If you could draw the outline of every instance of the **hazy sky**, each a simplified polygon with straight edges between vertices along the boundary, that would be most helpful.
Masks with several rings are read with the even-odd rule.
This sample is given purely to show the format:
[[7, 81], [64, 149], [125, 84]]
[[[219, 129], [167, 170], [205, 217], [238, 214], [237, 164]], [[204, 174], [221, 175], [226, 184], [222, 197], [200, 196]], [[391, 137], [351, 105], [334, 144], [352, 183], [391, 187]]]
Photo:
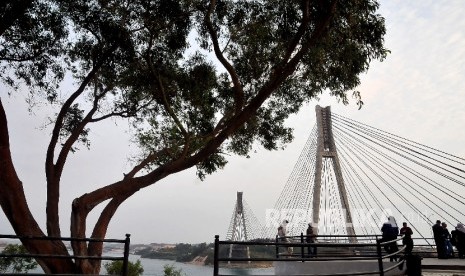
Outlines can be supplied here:
[[[385, 17], [387, 30], [386, 47], [392, 52], [383, 63], [373, 63], [368, 73], [362, 76], [361, 92], [365, 106], [359, 111], [353, 101], [347, 107], [327, 97], [312, 102], [288, 121], [295, 129], [295, 140], [284, 151], [270, 152], [257, 147], [249, 159], [232, 157], [225, 169], [200, 182], [192, 169], [169, 177], [158, 183], [137, 193], [121, 206], [110, 225], [107, 238], [123, 238], [125, 233], [130, 233], [133, 243], [168, 242], [212, 242], [215, 234], [225, 237], [234, 207], [237, 191], [244, 191], [244, 198], [257, 217], [264, 222], [265, 210], [273, 207], [302, 149], [315, 122], [315, 105], [330, 105], [333, 112], [459, 156], [465, 157], [465, 89], [464, 85], [465, 73], [465, 0], [426, 1], [381, 0], [380, 13]], [[99, 186], [120, 179], [123, 173], [128, 171], [128, 154], [131, 150], [128, 129], [110, 122], [92, 131], [91, 151], [81, 150], [69, 158], [63, 179], [61, 203], [61, 219], [63, 235], [69, 235], [69, 218], [72, 199]], [[50, 128], [44, 129], [47, 119], [44, 107], [38, 106], [30, 115], [22, 94], [8, 98], [2, 90], [1, 95], [8, 117], [12, 150], [15, 166], [24, 185], [31, 209], [41, 226], [45, 227], [45, 184], [44, 161]], [[0, 234], [10, 234], [14, 233], [2, 212], [0, 218]]]

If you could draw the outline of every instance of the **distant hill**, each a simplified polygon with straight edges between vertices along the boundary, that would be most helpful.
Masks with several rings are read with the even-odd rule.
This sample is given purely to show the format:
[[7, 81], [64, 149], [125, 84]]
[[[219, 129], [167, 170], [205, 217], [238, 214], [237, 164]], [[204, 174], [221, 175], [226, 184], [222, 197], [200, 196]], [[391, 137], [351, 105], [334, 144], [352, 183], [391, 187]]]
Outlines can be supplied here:
[[[214, 243], [206, 244], [207, 243], [194, 244], [178, 243], [180, 244], [173, 245], [159, 244], [158, 246], [154, 246], [154, 244], [148, 245], [140, 245], [134, 249], [133, 254], [142, 256], [140, 258], [163, 259], [174, 260], [178, 262], [203, 263], [208, 265], [213, 263], [214, 247]], [[276, 252], [276, 246], [249, 246], [249, 253], [251, 257], [258, 257], [262, 258], [275, 256]], [[224, 246], [220, 246], [219, 255], [221, 257], [229, 257], [230, 248], [228, 244]]]
[[194, 244], [190, 244], [181, 243], [174, 245], [169, 245], [163, 244], [163, 246], [153, 246], [153, 244], [142, 247], [138, 247], [134, 252], [135, 255], [139, 255], [143, 258], [160, 259], [165, 259], [174, 260], [178, 262], [191, 262], [199, 256], [206, 257], [207, 264], [210, 262], [207, 260], [212, 260], [213, 256], [213, 244], [211, 243], [207, 245], [206, 243]]

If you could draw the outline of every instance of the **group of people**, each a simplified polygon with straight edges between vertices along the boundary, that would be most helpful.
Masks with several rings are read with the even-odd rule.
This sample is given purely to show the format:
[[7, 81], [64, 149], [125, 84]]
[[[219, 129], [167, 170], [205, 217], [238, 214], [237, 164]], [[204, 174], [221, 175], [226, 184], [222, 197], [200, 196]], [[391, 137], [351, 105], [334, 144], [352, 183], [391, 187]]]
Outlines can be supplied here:
[[394, 253], [399, 251], [397, 244], [397, 239], [399, 234], [403, 236], [402, 243], [405, 247], [404, 255], [410, 255], [412, 252], [414, 243], [412, 237], [413, 233], [412, 228], [408, 227], [407, 222], [403, 222], [403, 227], [399, 230], [395, 219], [393, 216], [389, 216], [388, 221], [383, 224], [381, 230], [382, 234], [382, 238], [381, 242], [384, 243], [384, 248], [388, 254], [392, 254], [390, 257], [390, 261], [397, 261], [397, 255]]
[[[389, 258], [393, 261], [397, 261], [397, 257], [394, 253], [399, 250], [397, 244], [396, 240], [399, 234], [403, 236], [402, 240], [402, 244], [406, 246], [404, 253], [407, 255], [410, 255], [413, 249], [413, 241], [412, 237], [413, 233], [412, 229], [408, 227], [406, 222], [403, 222], [403, 227], [399, 230], [395, 219], [393, 216], [389, 216], [387, 222], [383, 224], [381, 229], [382, 233], [382, 242], [385, 243], [384, 248], [388, 254], [394, 254]], [[307, 257], [315, 257], [317, 254], [317, 248], [314, 244], [316, 243], [316, 239], [317, 235], [315, 229], [310, 222], [306, 231], [306, 243], [308, 244], [307, 251]], [[288, 220], [284, 220], [282, 224], [278, 228], [278, 238], [282, 241], [287, 242], [291, 242], [287, 237], [287, 225], [289, 222]], [[292, 255], [293, 251], [293, 247], [287, 247], [287, 254]]]
[[[316, 241], [316, 234], [313, 227], [311, 223], [309, 223], [307, 228], [306, 233], [305, 239], [308, 244], [307, 251], [307, 257], [316, 257], [317, 253], [317, 247], [315, 246], [314, 245]], [[288, 220], [284, 220], [280, 226], [278, 228], [278, 237], [281, 241], [286, 242], [290, 242], [289, 238], [287, 236], [287, 225], [289, 222]], [[287, 253], [292, 256], [293, 251], [293, 247], [287, 247]]]
[[432, 227], [433, 234], [436, 246], [437, 254], [439, 259], [455, 258], [453, 246], [455, 246], [458, 253], [458, 257], [462, 259], [465, 258], [465, 227], [462, 223], [458, 223], [454, 230], [450, 232], [447, 228], [447, 224], [438, 220], [436, 222]]
[[[437, 220], [435, 224], [432, 226], [433, 234], [436, 246], [438, 258], [441, 259], [454, 258], [455, 256], [453, 246], [455, 246], [458, 252], [458, 258], [465, 259], [465, 227], [462, 223], [458, 223], [454, 231], [453, 229], [450, 233], [447, 227], [447, 223]], [[413, 240], [412, 238], [413, 232], [410, 227], [408, 227], [406, 222], [403, 222], [403, 227], [399, 230], [395, 218], [390, 216], [387, 222], [384, 223], [381, 229], [382, 233], [382, 240], [385, 249], [388, 254], [394, 254], [390, 257], [391, 261], [396, 261], [397, 257], [394, 253], [399, 251], [397, 244], [398, 243], [393, 241], [396, 240], [398, 235], [403, 235], [402, 244], [406, 246], [404, 253], [407, 255], [411, 255], [413, 248]], [[393, 242], [386, 243], [390, 241]]]
[[[453, 247], [454, 245], [458, 252], [458, 258], [465, 259], [465, 226], [459, 222], [453, 231], [449, 232], [446, 223], [437, 219], [436, 224], [432, 225], [433, 234], [439, 259], [455, 258]], [[389, 257], [391, 261], [397, 261], [397, 255], [394, 253], [399, 251], [396, 240], [397, 240], [399, 233], [402, 237], [402, 244], [405, 246], [404, 255], [411, 255], [414, 245], [412, 237], [413, 232], [406, 222], [403, 222], [402, 228], [399, 231], [395, 218], [392, 216], [388, 216], [388, 221], [383, 224], [381, 228], [382, 236], [381, 242], [384, 244], [384, 248], [388, 254], [393, 254]], [[316, 234], [314, 228], [310, 222], [306, 231], [306, 237], [308, 257], [314, 257], [317, 253], [317, 247], [314, 245], [316, 241]], [[287, 234], [287, 229], [286, 227], [289, 222], [285, 219], [282, 224], [278, 227], [278, 236], [282, 242], [290, 242], [286, 236]], [[293, 247], [287, 247], [288, 255], [292, 255], [293, 251]]]

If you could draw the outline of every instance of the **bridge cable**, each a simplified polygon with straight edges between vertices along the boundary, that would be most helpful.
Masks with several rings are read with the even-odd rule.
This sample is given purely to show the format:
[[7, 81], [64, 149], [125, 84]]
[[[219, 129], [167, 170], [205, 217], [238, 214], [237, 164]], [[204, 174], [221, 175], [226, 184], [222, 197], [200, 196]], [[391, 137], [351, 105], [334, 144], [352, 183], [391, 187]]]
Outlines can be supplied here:
[[[351, 185], [349, 186], [348, 184], [348, 188], [352, 191], [354, 191], [352, 193], [348, 193], [351, 198], [352, 198], [352, 194], [354, 194], [359, 204], [357, 204], [361, 207], [360, 210], [374, 210], [373, 206], [369, 203], [367, 203], [367, 201], [364, 196], [361, 196], [361, 194], [364, 194], [360, 188], [356, 183], [354, 177], [350, 172], [347, 167], [345, 163], [345, 157], [341, 156], [344, 160], [341, 160], [341, 167], [343, 171], [343, 174], [347, 177], [345, 177]], [[378, 218], [379, 221], [381, 221], [380, 218], [376, 212], [375, 213], [375, 214]], [[368, 234], [366, 227], [362, 227], [367, 233], [366, 232], [367, 236]], [[372, 218], [374, 222], [376, 222], [373, 217]], [[359, 203], [362, 202], [363, 206]], [[353, 206], [356, 207], [355, 203]], [[355, 189], [356, 191], [353, 190]]]
[[[385, 162], [382, 163], [378, 161], [373, 157], [365, 150], [357, 145], [349, 141], [348, 141], [353, 147], [357, 149], [365, 156], [364, 160], [369, 160], [381, 171], [388, 176], [395, 182], [398, 184], [414, 197], [420, 201], [420, 202], [424, 203], [419, 197], [414, 194], [397, 180], [392, 176], [399, 178], [398, 179], [402, 180], [398, 175], [391, 173], [393, 172], [389, 169], [396, 169], [391, 166]], [[400, 195], [396, 189], [383, 177], [374, 170], [374, 172], [378, 177], [380, 179], [389, 187], [402, 199], [408, 203], [412, 208], [412, 209], [416, 210], [420, 213], [421, 213], [419, 209], [412, 205], [411, 204], [404, 196]], [[433, 223], [432, 221], [427, 218], [431, 223]]]
[[[336, 118], [341, 118], [341, 120], [348, 121], [364, 126], [371, 129], [374, 129], [382, 133], [385, 133], [398, 138], [397, 141], [409, 142], [408, 144], [420, 149], [423, 147], [455, 158], [465, 161], [465, 159], [461, 157], [436, 149], [420, 143], [418, 143], [412, 140], [407, 139], [391, 133], [382, 130], [365, 124], [346, 117], [334, 113], [330, 113]], [[458, 163], [462, 165], [465, 165], [465, 163], [455, 160], [439, 154], [435, 154], [453, 162]], [[434, 154], [434, 152], [426, 150], [424, 150], [430, 153]], [[418, 145], [422, 147], [416, 146], [414, 145]], [[411, 144], [410, 143], [413, 143], [413, 145]]]
[[[425, 178], [421, 173], [415, 172], [407, 168], [402, 164], [397, 163], [399, 162], [394, 161], [395, 164], [404, 169], [405, 169], [413, 175], [428, 183], [430, 185], [436, 189], [438, 189], [444, 193], [452, 197], [460, 202], [464, 202], [458, 199], [450, 194], [441, 189], [437, 187], [440, 186], [450, 191], [450, 190], [445, 187], [442, 185], [428, 178], [427, 179], [429, 180], [425, 180]], [[444, 212], [455, 219], [458, 219], [443, 209], [441, 208]], [[402, 174], [405, 177], [413, 183], [417, 185], [416, 182], [413, 181], [409, 178]], [[446, 203], [446, 205], [447, 205], [456, 211], [458, 211], [457, 209], [450, 205]], [[434, 182], [438, 185], [437, 186], [433, 186], [430, 181]], [[424, 202], [420, 200], [424, 205], [425, 203]], [[431, 193], [432, 192], [428, 191], [427, 192], [431, 194]], [[388, 167], [392, 168], [392, 165]], [[454, 193], [454, 194], [458, 196], [458, 194]], [[423, 193], [422, 195], [424, 197], [425, 197]], [[425, 190], [423, 186], [422, 189], [424, 189]], [[442, 202], [443, 204], [446, 202]], [[399, 172], [398, 170], [395, 171]], [[427, 198], [430, 200], [432, 199]]]
[[[399, 180], [401, 175], [404, 177], [412, 183], [421, 188], [428, 193], [434, 198], [434, 195], [429, 191], [406, 176], [400, 171], [386, 163], [384, 163], [388, 165], [390, 169], [394, 170], [397, 173], [392, 175], [396, 176]], [[427, 197], [420, 191], [415, 188], [416, 187], [408, 186], [413, 189], [423, 197], [432, 203], [433, 199]], [[399, 183], [399, 185], [400, 185], [416, 198], [421, 202], [426, 205], [428, 205], [427, 204], [410, 191], [403, 186], [403, 185]], [[453, 209], [459, 213], [461, 213], [459, 210], [446, 202], [441, 202], [444, 204]], [[355, 147], [357, 147], [360, 151], [364, 151], [364, 148], [360, 147], [355, 144], [351, 144]], [[442, 208], [438, 207], [440, 209], [447, 214], [448, 214], [455, 219], [457, 219]], [[362, 144], [366, 147], [370, 148], [370, 146], [362, 142]], [[385, 155], [379, 152], [378, 153], [375, 149], [375, 152], [382, 155]], [[392, 162], [394, 161], [388, 158], [387, 159]], [[432, 223], [431, 219], [430, 222]], [[432, 179], [427, 179], [430, 180]]]
[[[379, 179], [389, 188], [399, 197], [412, 208], [418, 211], [420, 211], [415, 207], [402, 195], [382, 176], [374, 169], [364, 160], [370, 160], [372, 159], [368, 156], [364, 155], [365, 158], [362, 158], [358, 157], [359, 160]], [[388, 201], [392, 204], [394, 208], [396, 208], [399, 213], [402, 214], [402, 213], [398, 207], [394, 204], [384, 192], [382, 192], [383, 196], [385, 196]], [[404, 215], [404, 217], [419, 234], [424, 238], [423, 236], [415, 226], [416, 225], [412, 224]], [[353, 155], [358, 156], [359, 156], [357, 152], [353, 151], [350, 147], [347, 148], [351, 151]]]
[[[443, 162], [414, 150], [410, 149], [403, 145], [392, 141], [383, 136], [383, 138], [378, 139], [381, 141], [386, 142], [394, 148], [398, 150], [402, 151], [402, 147], [403, 148], [407, 149], [414, 153], [427, 157], [441, 164], [445, 164], [447, 166], [457, 170], [461, 172], [465, 172], [465, 171], [456, 167], [446, 164]], [[437, 168], [439, 168], [445, 171], [461, 178], [465, 179], [465, 177], [438, 165], [434, 164], [434, 163], [417, 156], [414, 156], [417, 158]], [[450, 179], [459, 184], [463, 186], [465, 185], [464, 183], [434, 169], [425, 165], [420, 165], [442, 176]], [[359, 133], [363, 133], [373, 138], [380, 136], [378, 135], [370, 135], [370, 132], [360, 130], [359, 132], [355, 132], [358, 136], [364, 136]], [[366, 139], [383, 147], [383, 148], [388, 149], [387, 147], [380, 144], [376, 142], [369, 138], [364, 137]], [[401, 154], [397, 153], [397, 154], [402, 156], [406, 158], [415, 163], [420, 164], [412, 159]], [[396, 153], [397, 152], [391, 149], [392, 152]]]
[[[465, 198], [460, 196], [459, 194], [454, 192], [446, 187], [445, 187], [439, 183], [425, 176], [419, 172], [412, 171], [409, 167], [399, 162], [376, 149], [372, 146], [355, 137], [349, 133], [347, 133], [347, 135], [358, 141], [366, 147], [368, 147], [377, 153], [388, 159], [392, 162], [411, 173], [422, 180], [429, 184], [434, 188], [437, 189], [453, 198], [459, 202], [463, 204], [465, 204], [465, 202], [457, 198], [458, 196], [459, 197], [463, 199], [465, 199]], [[440, 189], [436, 186], [432, 185], [431, 182], [447, 190], [449, 193], [445, 192], [444, 190]], [[456, 197], [452, 196], [450, 193], [454, 194]], [[417, 183], [412, 180], [411, 179], [412, 183]]]

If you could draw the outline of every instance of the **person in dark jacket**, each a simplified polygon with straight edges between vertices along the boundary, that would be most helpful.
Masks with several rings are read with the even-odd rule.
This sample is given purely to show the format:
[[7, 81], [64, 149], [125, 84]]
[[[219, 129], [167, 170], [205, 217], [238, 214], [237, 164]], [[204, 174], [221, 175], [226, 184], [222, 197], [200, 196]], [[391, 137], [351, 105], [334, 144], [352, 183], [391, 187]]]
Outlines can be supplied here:
[[407, 226], [407, 222], [403, 222], [403, 226], [400, 230], [400, 235], [403, 235], [402, 243], [406, 246], [405, 251], [405, 255], [409, 255], [412, 253], [413, 247], [413, 240], [411, 236], [412, 236], [413, 232], [411, 228]]
[[[396, 240], [399, 233], [399, 229], [396, 222], [395, 218], [393, 216], [389, 216], [388, 221], [384, 223], [381, 229], [382, 235], [382, 241], [384, 242], [393, 241], [389, 243], [384, 245], [384, 248], [388, 254], [391, 254], [398, 251], [398, 248]], [[394, 255], [390, 257], [390, 261], [397, 261], [397, 256]]]
[[454, 253], [453, 248], [451, 241], [451, 235], [447, 228], [447, 224], [444, 222], [442, 222], [443, 232], [444, 237], [445, 241], [445, 253], [447, 258], [452, 258], [454, 257]]
[[465, 228], [463, 224], [462, 223], [458, 223], [456, 229], [456, 237], [457, 235], [456, 242], [456, 246], [458, 253], [459, 258], [464, 259], [465, 257]]
[[[309, 223], [306, 232], [306, 241], [308, 244], [314, 244], [316, 241], [316, 237], [314, 229], [312, 226], [312, 223]], [[317, 247], [315, 246], [310, 246], [310, 245], [307, 247], [308, 253], [308, 257], [316, 257], [317, 253]]]
[[432, 226], [432, 229], [437, 251], [437, 258], [442, 259], [446, 258], [446, 251], [445, 242], [444, 231], [440, 220], [437, 220], [435, 225]]

